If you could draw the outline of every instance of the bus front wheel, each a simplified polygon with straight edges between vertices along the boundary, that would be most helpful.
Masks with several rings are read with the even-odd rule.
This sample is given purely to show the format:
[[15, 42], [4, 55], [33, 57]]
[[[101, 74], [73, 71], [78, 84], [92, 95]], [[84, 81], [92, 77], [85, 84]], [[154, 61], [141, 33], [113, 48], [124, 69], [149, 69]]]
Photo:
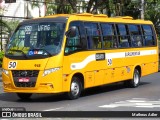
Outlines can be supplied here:
[[125, 86], [129, 87], [134, 88], [138, 87], [140, 83], [140, 71], [137, 69], [135, 69], [133, 75], [133, 79], [129, 80], [124, 82]]
[[67, 97], [72, 100], [75, 99], [79, 98], [80, 95], [82, 90], [82, 84], [79, 78], [75, 76], [72, 78], [72, 81], [70, 85], [70, 90], [67, 94]]
[[17, 93], [17, 95], [20, 99], [25, 100], [30, 98], [32, 94], [33, 93]]

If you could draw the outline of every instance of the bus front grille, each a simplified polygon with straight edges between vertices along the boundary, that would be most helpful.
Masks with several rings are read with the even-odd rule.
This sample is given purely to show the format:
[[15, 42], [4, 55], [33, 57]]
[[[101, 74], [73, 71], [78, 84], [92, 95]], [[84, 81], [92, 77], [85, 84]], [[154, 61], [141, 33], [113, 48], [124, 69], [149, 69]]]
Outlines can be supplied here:
[[15, 86], [18, 87], [35, 87], [37, 79], [39, 72], [38, 70], [12, 70], [12, 74]]
[[15, 77], [38, 77], [39, 71], [37, 70], [12, 70], [12, 76]]

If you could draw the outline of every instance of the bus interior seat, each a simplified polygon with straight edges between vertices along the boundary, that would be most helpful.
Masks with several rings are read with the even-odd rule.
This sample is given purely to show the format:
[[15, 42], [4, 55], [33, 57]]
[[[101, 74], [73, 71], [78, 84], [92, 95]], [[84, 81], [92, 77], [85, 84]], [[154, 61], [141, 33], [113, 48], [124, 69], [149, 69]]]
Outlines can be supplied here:
[[120, 45], [120, 47], [129, 47], [129, 43], [127, 42], [121, 42]]
[[87, 44], [88, 42], [87, 46], [88, 44], [88, 49], [93, 49], [94, 43], [91, 36], [87, 36]]

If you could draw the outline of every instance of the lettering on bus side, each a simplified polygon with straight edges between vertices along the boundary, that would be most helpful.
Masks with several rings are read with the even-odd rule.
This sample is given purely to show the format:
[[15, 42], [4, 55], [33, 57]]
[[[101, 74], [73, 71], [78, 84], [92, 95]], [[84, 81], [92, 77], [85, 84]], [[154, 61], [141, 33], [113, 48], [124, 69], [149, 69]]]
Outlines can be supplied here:
[[139, 56], [140, 55], [140, 51], [137, 51], [133, 52], [125, 52], [125, 56], [127, 57], [128, 56]]
[[105, 53], [96, 53], [95, 58], [96, 56], [96, 61], [105, 60]]
[[35, 67], [41, 67], [41, 64], [34, 64]]

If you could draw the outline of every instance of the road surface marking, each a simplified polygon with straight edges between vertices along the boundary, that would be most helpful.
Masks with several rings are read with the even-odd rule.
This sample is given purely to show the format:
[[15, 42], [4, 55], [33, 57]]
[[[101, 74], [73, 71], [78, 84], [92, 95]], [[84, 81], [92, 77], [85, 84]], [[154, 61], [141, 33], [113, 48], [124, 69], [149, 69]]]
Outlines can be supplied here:
[[160, 99], [156, 101], [154, 99], [154, 101], [144, 98], [134, 98], [130, 100], [128, 100], [115, 102], [107, 105], [102, 105], [98, 107], [105, 108], [109, 108], [124, 107], [130, 107], [145, 108], [151, 108], [160, 107]]
[[42, 110], [44, 111], [53, 111], [58, 110], [63, 108], [65, 107], [61, 107], [52, 109]]

